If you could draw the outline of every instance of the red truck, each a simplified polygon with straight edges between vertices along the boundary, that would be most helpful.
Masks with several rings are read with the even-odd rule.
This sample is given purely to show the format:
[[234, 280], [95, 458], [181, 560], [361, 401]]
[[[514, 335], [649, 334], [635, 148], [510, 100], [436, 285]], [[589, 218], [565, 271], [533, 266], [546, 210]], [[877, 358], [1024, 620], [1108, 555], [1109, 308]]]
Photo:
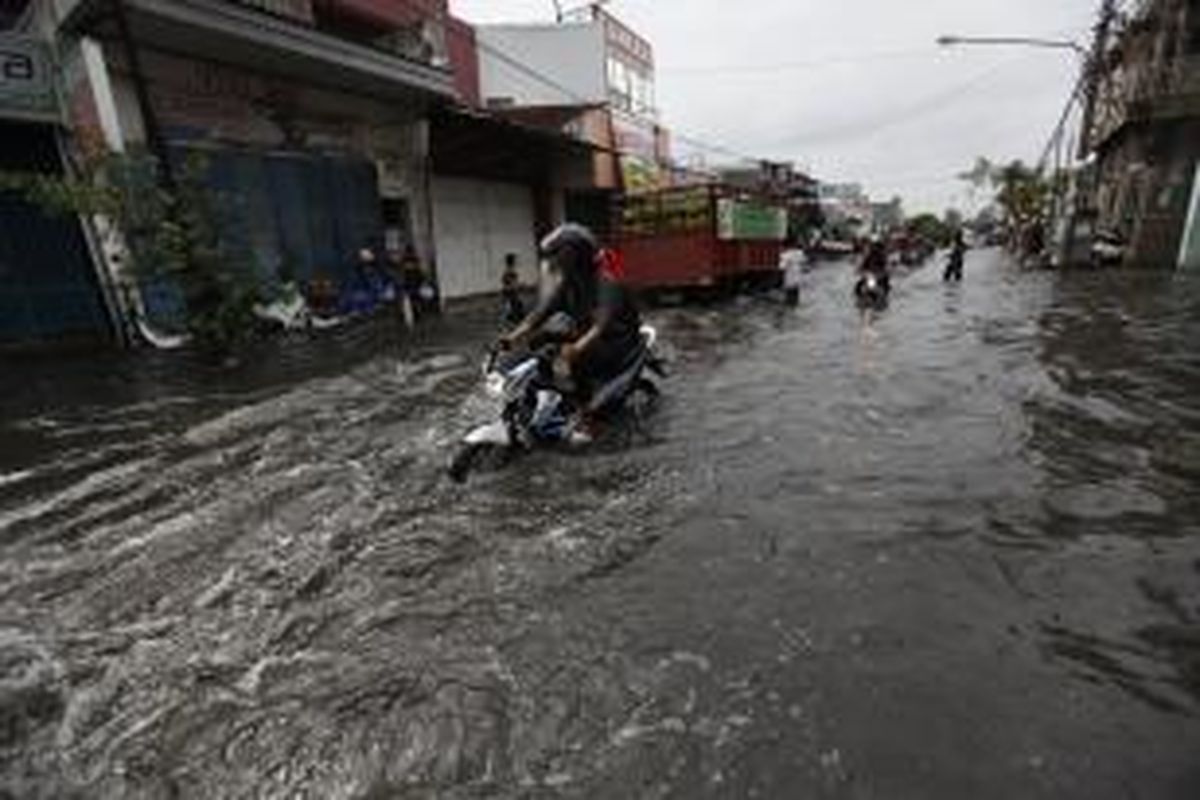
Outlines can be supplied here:
[[633, 287], [644, 290], [714, 290], [750, 284], [770, 284], [779, 280], [779, 259], [788, 234], [788, 208], [780, 201], [752, 195], [716, 183], [659, 190], [627, 196], [622, 203], [616, 227], [615, 245], [623, 257], [626, 281]]

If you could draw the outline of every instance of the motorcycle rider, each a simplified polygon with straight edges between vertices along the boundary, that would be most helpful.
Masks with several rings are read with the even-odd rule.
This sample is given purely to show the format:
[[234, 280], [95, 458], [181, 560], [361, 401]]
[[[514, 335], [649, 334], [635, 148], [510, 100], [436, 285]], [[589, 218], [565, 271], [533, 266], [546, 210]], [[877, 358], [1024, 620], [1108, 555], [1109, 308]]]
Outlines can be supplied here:
[[[568, 222], [556, 229], [541, 242], [540, 251], [555, 282], [534, 311], [510, 333], [501, 338], [500, 345], [508, 350], [534, 336], [553, 315], [564, 314], [572, 320], [574, 327], [560, 351], [560, 358], [569, 371], [581, 400], [585, 403], [597, 389], [620, 374], [643, 344], [640, 316], [628, 292], [616, 275], [601, 269], [601, 251], [593, 234], [583, 226]], [[583, 429], [586, 433], [588, 419], [583, 419]]]
[[855, 288], [855, 295], [860, 297], [865, 289], [865, 279], [868, 274], [873, 274], [877, 279], [882, 290], [885, 294], [890, 294], [890, 277], [888, 267], [888, 255], [885, 243], [880, 238], [874, 238], [868, 248], [867, 252], [860, 266], [860, 278]]

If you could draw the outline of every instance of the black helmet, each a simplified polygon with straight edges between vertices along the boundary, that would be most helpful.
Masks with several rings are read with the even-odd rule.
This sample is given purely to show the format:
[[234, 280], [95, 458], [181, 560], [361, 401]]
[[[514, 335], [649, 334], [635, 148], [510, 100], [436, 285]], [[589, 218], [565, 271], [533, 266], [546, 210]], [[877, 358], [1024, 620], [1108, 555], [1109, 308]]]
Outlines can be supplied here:
[[545, 257], [553, 257], [565, 248], [572, 248], [584, 254], [596, 253], [599, 246], [595, 237], [589, 229], [582, 225], [575, 223], [565, 223], [555, 229], [542, 240], [539, 246], [541, 254]]

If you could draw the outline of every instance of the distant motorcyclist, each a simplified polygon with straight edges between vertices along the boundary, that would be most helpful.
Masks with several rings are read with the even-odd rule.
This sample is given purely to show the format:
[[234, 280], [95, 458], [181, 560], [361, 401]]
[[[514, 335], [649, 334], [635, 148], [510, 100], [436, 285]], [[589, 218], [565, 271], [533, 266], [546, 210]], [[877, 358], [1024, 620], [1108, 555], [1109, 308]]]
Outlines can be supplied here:
[[867, 275], [874, 275], [885, 295], [890, 293], [890, 277], [888, 263], [888, 254], [886, 245], [881, 239], [873, 239], [868, 248], [859, 269], [860, 278], [855, 288], [856, 295], [861, 295], [865, 287], [865, 280]]
[[606, 382], [618, 376], [643, 344], [640, 315], [615, 271], [602, 269], [601, 251], [595, 238], [588, 229], [580, 225], [569, 223], [559, 227], [544, 239], [540, 246], [542, 257], [548, 262], [549, 274], [554, 283], [536, 309], [510, 333], [501, 339], [501, 345], [510, 348], [534, 336], [553, 315], [564, 314], [573, 321], [574, 328], [566, 337], [559, 356], [568, 368], [581, 397], [585, 399]]

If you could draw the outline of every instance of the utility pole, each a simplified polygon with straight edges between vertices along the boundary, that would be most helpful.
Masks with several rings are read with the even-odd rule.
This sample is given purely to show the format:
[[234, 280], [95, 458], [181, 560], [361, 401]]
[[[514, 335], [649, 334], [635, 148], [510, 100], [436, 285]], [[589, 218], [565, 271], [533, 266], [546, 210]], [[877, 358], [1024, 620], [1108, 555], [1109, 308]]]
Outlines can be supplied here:
[[[1077, 157], [1077, 163], [1081, 164], [1088, 158], [1094, 141], [1094, 129], [1104, 71], [1105, 56], [1108, 48], [1108, 42], [1116, 16], [1116, 0], [1103, 0], [1091, 52], [1084, 65], [1084, 73], [1082, 77], [1083, 111]], [[1088, 186], [1081, 185], [1082, 172], [1077, 169], [1074, 176], [1074, 195], [1068, 205], [1062, 252], [1063, 266], [1069, 266], [1076, 251], [1076, 241], [1079, 218], [1097, 188], [1092, 180]]]
[[1104, 60], [1108, 47], [1108, 42], [1116, 16], [1116, 0], [1103, 0], [1099, 21], [1096, 26], [1094, 40], [1090, 56], [1085, 64], [1084, 95], [1084, 110], [1078, 159], [1082, 160], [1086, 159], [1092, 143], [1092, 134], [1104, 71]]
[[110, 8], [117, 25], [118, 34], [127, 58], [130, 75], [143, 122], [148, 147], [157, 160], [158, 177], [163, 187], [169, 190], [175, 188], [176, 182], [166, 143], [161, 131], [157, 116], [151, 100], [147, 83], [140, 56], [140, 50], [133, 35], [123, 0], [110, 0]]

